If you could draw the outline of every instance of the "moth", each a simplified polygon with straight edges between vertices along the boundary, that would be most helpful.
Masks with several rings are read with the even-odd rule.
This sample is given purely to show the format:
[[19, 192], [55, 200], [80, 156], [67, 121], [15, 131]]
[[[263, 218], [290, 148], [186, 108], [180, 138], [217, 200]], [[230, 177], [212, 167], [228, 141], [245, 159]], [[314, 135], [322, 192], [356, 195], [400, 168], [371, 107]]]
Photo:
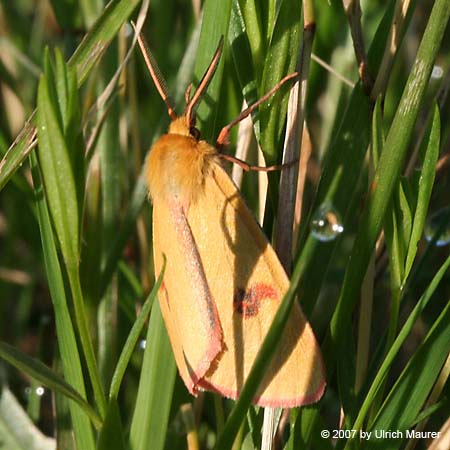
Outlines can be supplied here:
[[[153, 251], [156, 276], [160, 273], [165, 254], [166, 266], [163, 282], [158, 295], [162, 312], [180, 375], [190, 393], [196, 395], [199, 390], [209, 390], [233, 399], [237, 398], [289, 284], [289, 280], [273, 249], [232, 181], [222, 166], [222, 156], [215, 147], [200, 138], [200, 133], [195, 127], [195, 111], [218, 65], [222, 47], [221, 43], [192, 98], [187, 92], [185, 112], [180, 116], [176, 114], [156, 64], [140, 36], [139, 43], [154, 83], [167, 107], [171, 122], [168, 132], [158, 139], [147, 156], [145, 173], [153, 208]], [[311, 327], [296, 301], [274, 357], [253, 402], [259, 406], [280, 407], [293, 407], [318, 401], [322, 395], [325, 387], [324, 367], [319, 347]], [[247, 115], [278, 88], [280, 84], [224, 129], [217, 140], [218, 147], [227, 143], [229, 128]]]

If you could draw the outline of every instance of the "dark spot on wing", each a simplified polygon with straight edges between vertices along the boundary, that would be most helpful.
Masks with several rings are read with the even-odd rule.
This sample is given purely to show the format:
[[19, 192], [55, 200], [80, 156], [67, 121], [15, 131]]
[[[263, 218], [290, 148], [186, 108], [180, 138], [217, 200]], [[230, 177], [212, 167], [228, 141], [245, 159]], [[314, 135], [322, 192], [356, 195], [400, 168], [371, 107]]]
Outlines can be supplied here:
[[271, 286], [261, 283], [252, 286], [247, 289], [241, 288], [237, 288], [234, 295], [233, 302], [234, 310], [246, 318], [254, 317], [258, 315], [261, 304], [263, 300], [268, 299], [276, 300], [278, 297], [276, 290]]

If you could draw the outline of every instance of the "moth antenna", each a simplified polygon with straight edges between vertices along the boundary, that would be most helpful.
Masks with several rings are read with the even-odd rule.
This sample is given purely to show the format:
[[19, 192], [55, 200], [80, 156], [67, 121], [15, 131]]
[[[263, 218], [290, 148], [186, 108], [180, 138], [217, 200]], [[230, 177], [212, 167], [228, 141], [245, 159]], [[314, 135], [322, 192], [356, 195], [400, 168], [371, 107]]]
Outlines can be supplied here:
[[[153, 81], [157, 89], [159, 94], [166, 105], [169, 115], [172, 120], [176, 119], [177, 117], [173, 104], [169, 95], [166, 82], [158, 66], [156, 61], [145, 40], [141, 33], [138, 36], [138, 43], [142, 54], [144, 59]], [[131, 22], [134, 29], [136, 32], [135, 24]]]
[[219, 63], [223, 47], [223, 36], [221, 36], [218, 46], [211, 61], [200, 82], [195, 92], [192, 97], [187, 104], [185, 113], [187, 124], [190, 127], [195, 125], [195, 112], [199, 102], [204, 92], [206, 91]]
[[216, 141], [216, 146], [219, 148], [226, 146], [229, 142], [229, 135], [230, 129], [253, 112], [258, 106], [264, 102], [280, 89], [285, 83], [299, 76], [299, 72], [295, 72], [291, 74], [286, 76], [282, 79], [268, 92], [262, 97], [254, 103], [247, 108], [242, 111], [240, 115], [227, 125], [222, 128]]

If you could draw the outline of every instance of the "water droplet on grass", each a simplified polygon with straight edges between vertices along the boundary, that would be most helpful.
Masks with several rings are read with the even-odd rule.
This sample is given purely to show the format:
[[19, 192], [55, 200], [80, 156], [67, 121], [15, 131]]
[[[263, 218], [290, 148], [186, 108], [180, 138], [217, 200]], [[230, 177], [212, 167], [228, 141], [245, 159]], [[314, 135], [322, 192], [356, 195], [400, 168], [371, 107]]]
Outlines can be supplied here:
[[430, 243], [437, 234], [437, 239], [435, 243], [436, 246], [444, 246], [450, 243], [450, 207], [446, 207], [439, 210], [430, 216], [427, 221], [424, 228], [424, 238]]
[[328, 242], [333, 240], [344, 231], [344, 228], [339, 214], [335, 208], [328, 201], [319, 207], [313, 216], [311, 224], [311, 230], [314, 237], [322, 242]]

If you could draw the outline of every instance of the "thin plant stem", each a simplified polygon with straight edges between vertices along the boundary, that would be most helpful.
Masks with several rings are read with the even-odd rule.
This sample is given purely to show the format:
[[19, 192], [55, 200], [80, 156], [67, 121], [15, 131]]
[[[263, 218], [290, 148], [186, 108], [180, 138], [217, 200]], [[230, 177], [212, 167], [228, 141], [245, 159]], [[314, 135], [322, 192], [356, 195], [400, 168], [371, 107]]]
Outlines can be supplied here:
[[387, 85], [396, 53], [400, 44], [405, 20], [410, 4], [410, 0], [397, 0], [397, 2], [394, 13], [387, 43], [379, 70], [370, 95], [373, 100], [376, 100], [379, 95], [384, 95]]
[[195, 419], [191, 403], [187, 403], [182, 405], [180, 409], [183, 422], [185, 426], [187, 434], [186, 439], [187, 437], [187, 446], [188, 450], [199, 450], [199, 446], [197, 429], [195, 423]]
[[366, 92], [370, 93], [373, 85], [373, 81], [369, 73], [367, 59], [364, 42], [361, 23], [361, 8], [359, 0], [343, 0], [343, 5], [350, 25], [350, 29], [356, 58], [357, 61], [359, 74]]
[[[242, 120], [239, 125], [237, 142], [235, 155], [238, 159], [246, 161], [248, 156], [252, 140], [253, 132], [253, 124], [250, 116], [248, 116]], [[234, 163], [232, 170], [232, 179], [236, 185], [240, 188], [242, 184], [243, 172], [244, 171], [242, 167]], [[248, 106], [244, 99], [242, 107], [243, 112]]]

